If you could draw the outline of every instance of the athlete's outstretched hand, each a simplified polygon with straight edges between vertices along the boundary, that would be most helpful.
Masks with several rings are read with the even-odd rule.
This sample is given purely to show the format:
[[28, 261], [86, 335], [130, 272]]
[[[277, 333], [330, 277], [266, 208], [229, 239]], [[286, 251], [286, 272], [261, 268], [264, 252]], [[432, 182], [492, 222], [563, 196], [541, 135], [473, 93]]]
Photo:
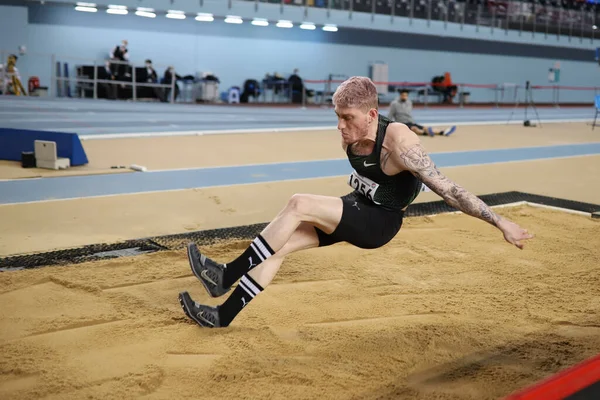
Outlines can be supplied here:
[[498, 228], [503, 232], [504, 237], [507, 242], [514, 245], [520, 249], [523, 249], [524, 246], [522, 242], [524, 240], [530, 239], [534, 237], [532, 234], [530, 234], [524, 229], [515, 223], [505, 219], [501, 219], [497, 224]]

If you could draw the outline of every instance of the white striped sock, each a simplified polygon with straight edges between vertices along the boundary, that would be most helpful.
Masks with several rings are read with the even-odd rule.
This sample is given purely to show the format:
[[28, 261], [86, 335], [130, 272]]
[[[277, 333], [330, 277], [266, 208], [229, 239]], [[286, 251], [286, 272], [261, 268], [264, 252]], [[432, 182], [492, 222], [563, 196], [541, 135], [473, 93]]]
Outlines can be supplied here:
[[243, 284], [245, 289], [248, 288], [250, 291], [254, 296], [259, 294], [262, 290], [258, 284], [252, 280], [251, 279], [248, 275], [244, 275], [240, 280], [240, 284]]
[[254, 298], [255, 296], [251, 289], [250, 289], [245, 285], [243, 281], [241, 281], [240, 280], [239, 285], [251, 298]]
[[265, 244], [266, 242], [259, 236], [254, 239], [253, 243], [260, 251], [265, 259], [271, 256], [272, 252], [267, 248], [268, 244], [266, 246]]
[[256, 255], [257, 255], [261, 262], [265, 260], [265, 257], [261, 251], [259, 250], [254, 242], [253, 241], [250, 245], [250, 246]]

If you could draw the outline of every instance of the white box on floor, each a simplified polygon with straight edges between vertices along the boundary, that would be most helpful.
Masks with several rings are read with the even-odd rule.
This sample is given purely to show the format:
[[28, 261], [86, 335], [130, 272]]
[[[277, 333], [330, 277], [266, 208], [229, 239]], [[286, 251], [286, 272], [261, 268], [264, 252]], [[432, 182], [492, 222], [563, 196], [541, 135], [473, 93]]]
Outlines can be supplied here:
[[38, 168], [55, 169], [53, 170], [62, 169], [70, 168], [70, 158], [57, 158], [57, 147], [56, 142], [37, 140], [34, 143], [34, 148], [36, 161], [36, 165]]

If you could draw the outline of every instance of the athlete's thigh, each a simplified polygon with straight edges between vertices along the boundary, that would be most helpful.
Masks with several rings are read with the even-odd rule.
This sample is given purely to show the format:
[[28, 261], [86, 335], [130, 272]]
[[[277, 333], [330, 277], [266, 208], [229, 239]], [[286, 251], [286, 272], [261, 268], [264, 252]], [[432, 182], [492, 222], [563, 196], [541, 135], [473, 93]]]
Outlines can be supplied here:
[[277, 256], [284, 256], [294, 252], [311, 248], [318, 247], [319, 245], [319, 239], [314, 226], [307, 222], [302, 222], [294, 232], [286, 244], [277, 252]]
[[342, 217], [343, 209], [343, 203], [341, 198], [337, 197], [308, 194], [298, 194], [293, 196], [292, 201], [303, 216], [303, 221], [307, 222], [326, 233], [332, 233], [337, 227]]

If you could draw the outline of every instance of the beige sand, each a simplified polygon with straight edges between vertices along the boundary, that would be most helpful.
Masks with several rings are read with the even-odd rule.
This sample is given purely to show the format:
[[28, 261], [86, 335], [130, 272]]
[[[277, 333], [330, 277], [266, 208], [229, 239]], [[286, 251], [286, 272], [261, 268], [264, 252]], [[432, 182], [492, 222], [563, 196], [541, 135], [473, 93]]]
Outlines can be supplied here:
[[[0, 231], [0, 256], [4, 255], [61, 248], [182, 232], [271, 221], [293, 193], [311, 193], [336, 196], [349, 192], [351, 188], [346, 184], [346, 177], [269, 183], [133, 195], [93, 198], [75, 200], [0, 206], [0, 219], [3, 227]], [[477, 195], [515, 190], [600, 204], [600, 156], [583, 157], [441, 169], [446, 175]], [[423, 193], [417, 198], [417, 202], [441, 200], [435, 193]]]
[[[221, 299], [210, 299], [190, 272], [184, 252], [176, 251], [72, 266], [0, 273], [0, 399], [120, 399], [141, 396], [150, 399], [196, 398], [201, 399], [497, 399], [598, 353], [600, 340], [600, 221], [576, 215], [523, 207], [500, 211], [537, 235], [522, 252], [504, 242], [499, 232], [483, 222], [461, 214], [407, 219], [399, 235], [381, 250], [363, 251], [344, 244], [290, 255], [273, 285], [253, 301], [226, 331], [198, 328], [185, 317], [177, 301], [177, 293], [187, 289], [199, 301], [216, 305]], [[203, 249], [220, 262], [237, 256], [247, 242], [227, 242]]]
[[[123, 170], [110, 170], [111, 166], [138, 164], [152, 170], [250, 164], [343, 158], [339, 135], [336, 130], [323, 131], [308, 131], [273, 133], [234, 134], [195, 136], [93, 140], [87, 140], [82, 142], [90, 163], [86, 166], [74, 167], [66, 171], [56, 171], [37, 169], [23, 169], [18, 162], [0, 162], [0, 179], [10, 179], [43, 176], [62, 176], [70, 174], [106, 173], [123, 172]], [[582, 123], [545, 123], [542, 128], [528, 128], [518, 125], [460, 126], [455, 134], [449, 137], [423, 137], [423, 143], [429, 152], [436, 152], [543, 146], [600, 141], [600, 136], [586, 124]]]

